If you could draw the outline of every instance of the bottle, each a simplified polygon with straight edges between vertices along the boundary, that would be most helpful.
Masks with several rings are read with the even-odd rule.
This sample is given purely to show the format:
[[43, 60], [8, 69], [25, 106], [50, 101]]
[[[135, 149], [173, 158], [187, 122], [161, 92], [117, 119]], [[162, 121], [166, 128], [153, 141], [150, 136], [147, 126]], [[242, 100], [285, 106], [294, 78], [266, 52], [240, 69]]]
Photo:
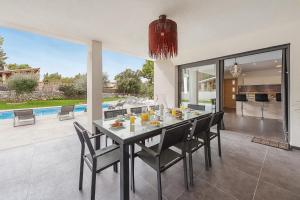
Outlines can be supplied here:
[[163, 119], [164, 115], [163, 117], [164, 113], [164, 107], [162, 103], [159, 108], [160, 110], [160, 120], [164, 120]]

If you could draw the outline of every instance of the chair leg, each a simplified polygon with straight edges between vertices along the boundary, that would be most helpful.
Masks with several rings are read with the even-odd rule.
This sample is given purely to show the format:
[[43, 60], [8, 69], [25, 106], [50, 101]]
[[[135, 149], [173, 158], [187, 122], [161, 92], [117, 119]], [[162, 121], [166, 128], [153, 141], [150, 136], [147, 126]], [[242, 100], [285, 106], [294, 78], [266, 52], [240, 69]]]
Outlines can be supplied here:
[[105, 135], [105, 144], [106, 148], [108, 144], [108, 137], [109, 136]]
[[221, 146], [221, 140], [220, 136], [220, 132], [218, 129], [218, 145], [219, 157], [222, 157]]
[[208, 153], [207, 141], [205, 141], [204, 149], [205, 163], [205, 169], [208, 170], [209, 168]]
[[208, 155], [208, 163], [210, 168], [211, 166], [211, 150], [210, 145], [210, 141], [208, 138], [208, 142], [207, 145], [208, 143], [207, 148], [208, 146], [207, 150], [209, 151], [207, 151]]
[[186, 155], [184, 155], [183, 161], [184, 175], [184, 179], [187, 191], [188, 190], [189, 190], [188, 178], [187, 173], [187, 164]]
[[115, 173], [118, 173], [118, 163], [117, 163], [113, 165], [113, 169]]
[[134, 193], [135, 193], [135, 186], [134, 171], [134, 144], [130, 146], [131, 154], [130, 152], [131, 160], [131, 188]]
[[93, 165], [92, 175], [91, 190], [91, 200], [95, 200], [95, 193], [96, 179], [96, 169]]
[[82, 190], [83, 176], [84, 161], [82, 156], [81, 155], [80, 168], [79, 183], [79, 190]]
[[209, 167], [213, 166], [212, 165], [211, 156], [211, 150], [210, 141], [208, 138], [208, 155]]
[[157, 188], [158, 196], [158, 200], [162, 200], [162, 195], [161, 180], [161, 174], [159, 169], [157, 169]]
[[190, 181], [190, 185], [193, 186], [193, 166], [192, 157], [192, 153], [190, 153], [188, 154], [189, 160], [189, 169]]

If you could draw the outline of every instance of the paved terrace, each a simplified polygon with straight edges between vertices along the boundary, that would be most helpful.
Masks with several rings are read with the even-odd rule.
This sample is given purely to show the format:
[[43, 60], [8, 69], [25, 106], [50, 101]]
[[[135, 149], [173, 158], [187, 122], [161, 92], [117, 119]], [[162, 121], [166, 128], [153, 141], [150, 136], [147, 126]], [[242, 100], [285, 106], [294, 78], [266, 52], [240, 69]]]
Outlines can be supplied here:
[[[182, 164], [176, 165], [163, 173], [162, 178], [163, 193], [164, 199], [173, 200], [195, 199], [250, 200], [300, 200], [300, 151], [286, 151], [249, 142], [252, 138], [243, 134], [222, 131], [222, 139], [223, 159], [218, 158], [216, 140], [212, 144], [213, 168], [209, 171], [204, 171], [204, 158], [202, 149], [194, 154], [195, 186], [189, 191], [185, 191], [183, 183]], [[79, 160], [80, 146], [71, 121], [59, 121], [54, 117], [49, 119], [38, 119], [37, 125], [13, 128], [10, 122], [0, 127], [0, 161], [0, 199], [7, 200], [65, 200], [69, 199], [76, 200], [88, 200], [90, 196], [90, 172], [85, 165], [83, 192], [78, 191]], [[131, 195], [131, 199], [156, 199], [156, 176], [155, 171], [136, 158], [136, 193]], [[112, 167], [97, 175], [96, 199], [119, 199], [119, 174], [114, 173]], [[86, 114], [76, 114], [76, 119], [84, 124], [86, 120]], [[20, 141], [18, 137], [22, 137], [25, 141]]]

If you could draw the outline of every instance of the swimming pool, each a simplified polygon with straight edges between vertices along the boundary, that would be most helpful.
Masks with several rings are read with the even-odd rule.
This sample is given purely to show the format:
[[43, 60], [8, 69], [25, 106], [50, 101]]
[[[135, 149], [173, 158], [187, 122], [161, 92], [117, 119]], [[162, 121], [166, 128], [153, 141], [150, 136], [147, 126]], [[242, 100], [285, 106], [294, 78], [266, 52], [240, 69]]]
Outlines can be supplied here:
[[[48, 107], [46, 108], [33, 108], [33, 111], [36, 116], [40, 116], [51, 115], [57, 114], [60, 110], [60, 107]], [[0, 111], [0, 120], [8, 119], [12, 119], [14, 115], [13, 112], [14, 111]], [[85, 110], [87, 106], [85, 105], [75, 105], [74, 111], [77, 112], [81, 112], [85, 111]], [[102, 108], [108, 108], [109, 106], [109, 104], [102, 104]]]

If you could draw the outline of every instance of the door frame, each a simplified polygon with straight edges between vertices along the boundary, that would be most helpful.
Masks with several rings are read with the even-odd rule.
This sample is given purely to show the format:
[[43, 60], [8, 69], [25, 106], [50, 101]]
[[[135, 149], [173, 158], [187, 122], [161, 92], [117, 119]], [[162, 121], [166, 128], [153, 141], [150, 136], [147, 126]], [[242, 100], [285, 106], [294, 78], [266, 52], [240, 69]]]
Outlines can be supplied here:
[[179, 105], [181, 101], [181, 90], [182, 76], [181, 71], [184, 69], [204, 66], [202, 65], [216, 64], [216, 95], [217, 102], [216, 100], [217, 111], [223, 110], [224, 102], [223, 100], [224, 96], [223, 91], [224, 69], [224, 61], [227, 59], [232, 59], [238, 57], [248, 56], [263, 53], [275, 51], [282, 50], [282, 68], [283, 68], [282, 72], [283, 76], [282, 80], [282, 95], [285, 95], [282, 97], [283, 101], [283, 122], [285, 139], [288, 144], [290, 140], [290, 133], [289, 135], [290, 127], [290, 43], [286, 44], [280, 45], [248, 51], [219, 57], [185, 64], [180, 65], [179, 64], [177, 68], [178, 72], [178, 100], [177, 105]]

